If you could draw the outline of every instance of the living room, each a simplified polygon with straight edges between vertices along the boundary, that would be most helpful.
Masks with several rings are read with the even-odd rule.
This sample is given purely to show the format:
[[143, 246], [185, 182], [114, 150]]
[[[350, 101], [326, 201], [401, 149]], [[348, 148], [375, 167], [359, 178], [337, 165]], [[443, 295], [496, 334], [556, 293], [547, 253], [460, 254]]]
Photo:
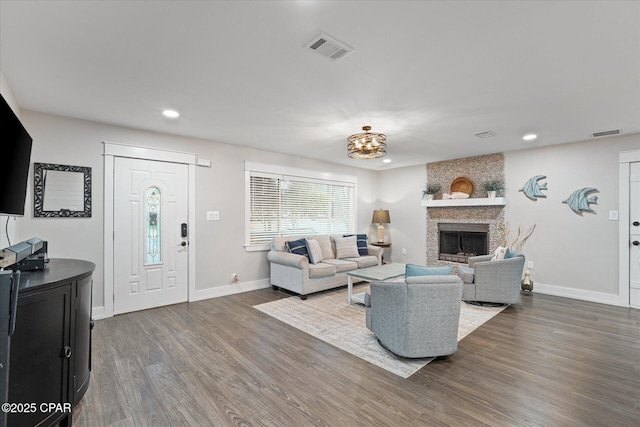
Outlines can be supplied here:
[[[620, 27], [613, 44], [623, 38], [632, 49], [611, 50], [610, 81], [593, 80], [575, 88], [552, 88], [540, 96], [548, 107], [575, 97], [582, 103], [581, 92], [597, 81], [601, 105], [583, 106], [591, 114], [603, 116], [583, 130], [584, 137], [545, 143], [554, 137], [548, 129], [531, 129], [540, 133], [538, 142], [522, 142], [520, 133], [492, 149], [491, 139], [478, 139], [471, 131], [460, 146], [449, 152], [437, 142], [439, 135], [429, 136], [429, 125], [416, 118], [414, 111], [402, 118], [402, 111], [389, 112], [388, 127], [360, 121], [379, 117], [375, 111], [357, 113], [355, 128], [330, 128], [332, 119], [346, 123], [341, 117], [344, 104], [326, 104], [335, 110], [325, 121], [312, 116], [320, 110], [317, 106], [308, 108], [310, 134], [326, 131], [331, 135], [327, 143], [305, 145], [294, 136], [285, 138], [292, 151], [275, 150], [267, 143], [225, 143], [225, 129], [218, 138], [202, 138], [184, 135], [181, 124], [158, 117], [158, 125], [135, 128], [119, 122], [116, 114], [99, 120], [74, 116], [55, 105], [63, 98], [72, 98], [86, 86], [39, 87], [48, 98], [39, 110], [36, 106], [39, 94], [27, 91], [28, 84], [17, 75], [29, 65], [34, 71], [40, 63], [12, 64], [3, 33], [0, 91], [16, 111], [33, 139], [31, 162], [91, 167], [92, 173], [92, 214], [90, 218], [58, 219], [33, 217], [33, 173], [29, 176], [24, 217], [0, 219], [0, 224], [9, 230], [0, 237], [0, 247], [36, 236], [49, 242], [49, 257], [85, 259], [97, 265], [93, 275], [93, 319], [113, 317], [105, 269], [105, 142], [195, 154], [206, 162], [194, 168], [195, 206], [190, 241], [194, 253], [194, 274], [189, 280], [189, 302], [230, 297], [232, 306], [246, 293], [257, 291], [272, 292], [266, 251], [248, 251], [246, 247], [245, 162], [253, 162], [355, 177], [357, 181], [356, 231], [375, 238], [377, 225], [370, 221], [375, 209], [388, 209], [392, 220], [385, 228], [392, 247], [385, 249], [385, 261], [427, 264], [427, 209], [422, 204], [429, 163], [498, 154], [504, 155], [505, 218], [513, 228], [537, 226], [523, 248], [529, 262], [535, 297], [556, 296], [629, 310], [629, 282], [621, 283], [620, 222], [609, 218], [616, 211], [622, 219], [620, 188], [620, 153], [640, 149], [638, 114], [638, 44], [638, 4], [634, 2], [591, 2], [596, 12], [579, 11], [591, 17], [611, 13], [607, 29]], [[346, 157], [346, 137], [368, 123], [387, 136], [389, 165], [378, 160], [351, 160]], [[394, 132], [399, 134], [411, 119], [421, 123], [414, 126], [418, 134], [424, 134], [429, 158], [417, 164], [394, 156]], [[262, 121], [252, 125], [258, 111], [271, 108], [260, 99], [276, 100], [260, 93], [255, 98], [242, 90], [237, 105], [227, 107], [241, 116], [247, 107], [245, 134], [256, 140], [275, 130]], [[596, 187], [598, 198], [592, 213], [577, 214], [562, 202], [580, 187]], [[533, 202], [519, 190], [534, 175], [545, 175], [548, 186], [545, 197]], [[489, 130], [514, 135], [530, 123], [503, 124], [499, 129], [489, 122], [473, 132]], [[15, 27], [7, 22], [25, 22], [11, 13], [20, 7], [2, 2], [2, 30]], [[521, 91], [504, 103], [512, 107], [536, 101], [531, 92]], [[325, 68], [346, 63], [348, 56], [335, 64], [303, 51], [314, 67]], [[625, 130], [621, 135], [593, 139], [589, 132], [616, 127]], [[404, 83], [397, 88], [387, 86], [378, 94], [360, 101], [366, 104], [393, 91], [406, 92]], [[634, 108], [619, 115], [607, 112], [630, 99]], [[486, 96], [504, 76], [498, 76], [474, 97]], [[131, 81], [114, 69], [121, 84], [142, 84], [140, 75]], [[59, 81], [82, 81], [83, 75], [62, 74]], [[206, 220], [207, 211], [219, 211], [219, 221]], [[548, 119], [561, 129], [566, 117]], [[286, 129], [287, 117], [282, 117], [274, 128]], [[54, 71], [57, 60], [42, 58]], [[419, 82], [428, 87], [420, 90], [429, 98], [428, 80]], [[626, 16], [633, 27], [617, 24]], [[137, 63], [133, 59], [127, 70], [133, 74]], [[367, 91], [375, 92], [376, 85], [367, 81]], [[610, 84], [614, 88], [609, 98], [603, 96]], [[567, 82], [580, 78], [572, 75], [558, 80]], [[633, 309], [620, 316], [638, 317]], [[510, 72], [525, 71], [512, 63]], [[571, 103], [566, 114], [573, 119], [571, 108], [579, 109]], [[480, 113], [460, 110], [462, 116]], [[212, 116], [213, 127], [223, 126]], [[134, 95], [123, 103], [136, 103]], [[590, 57], [588, 45], [581, 54]], [[24, 40], [25, 47], [39, 44]], [[314, 151], [330, 154], [314, 157]], [[101, 84], [97, 81], [89, 81], [88, 86]], [[237, 273], [238, 283], [229, 279]], [[356, 6], [348, 7], [352, 17]], [[445, 192], [450, 182], [442, 182]], [[302, 47], [308, 40], [297, 40]], [[156, 99], [152, 103], [170, 102]]]

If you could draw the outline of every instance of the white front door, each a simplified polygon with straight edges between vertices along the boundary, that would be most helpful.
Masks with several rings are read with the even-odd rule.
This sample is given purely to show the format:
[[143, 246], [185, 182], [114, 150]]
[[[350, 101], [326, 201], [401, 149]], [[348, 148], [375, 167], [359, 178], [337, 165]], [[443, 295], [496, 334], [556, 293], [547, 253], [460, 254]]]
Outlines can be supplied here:
[[640, 307], [640, 162], [634, 162], [630, 164], [630, 190], [629, 199], [630, 238], [631, 244], [629, 253], [630, 295], [630, 305], [636, 307]]
[[188, 301], [188, 166], [184, 164], [116, 157], [114, 183], [114, 273], [114, 314], [122, 313]]

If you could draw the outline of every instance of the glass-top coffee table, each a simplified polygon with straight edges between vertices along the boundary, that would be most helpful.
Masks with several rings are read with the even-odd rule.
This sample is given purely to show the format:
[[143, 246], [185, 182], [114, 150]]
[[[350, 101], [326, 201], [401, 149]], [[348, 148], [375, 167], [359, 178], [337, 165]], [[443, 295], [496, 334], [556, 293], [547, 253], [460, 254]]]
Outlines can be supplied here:
[[359, 269], [347, 272], [348, 280], [348, 303], [351, 304], [356, 303], [364, 304], [364, 292], [353, 295], [353, 278], [362, 279], [366, 281], [381, 281], [405, 275], [406, 264], [402, 263], [390, 263], [387, 264]]

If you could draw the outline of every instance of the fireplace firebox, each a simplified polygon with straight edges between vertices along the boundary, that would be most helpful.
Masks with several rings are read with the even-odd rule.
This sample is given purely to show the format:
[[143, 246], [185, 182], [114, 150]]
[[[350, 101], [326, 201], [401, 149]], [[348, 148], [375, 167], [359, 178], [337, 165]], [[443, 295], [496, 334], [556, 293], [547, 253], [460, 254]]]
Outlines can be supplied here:
[[438, 223], [439, 237], [439, 252], [438, 259], [446, 261], [466, 263], [471, 256], [484, 255], [488, 254], [489, 244], [489, 224], [470, 224]]

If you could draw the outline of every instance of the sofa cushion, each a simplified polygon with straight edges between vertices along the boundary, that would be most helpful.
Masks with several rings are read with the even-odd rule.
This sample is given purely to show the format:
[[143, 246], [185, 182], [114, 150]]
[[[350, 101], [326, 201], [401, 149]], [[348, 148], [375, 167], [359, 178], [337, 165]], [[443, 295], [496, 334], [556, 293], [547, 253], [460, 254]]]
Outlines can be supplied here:
[[438, 275], [447, 275], [451, 274], [452, 270], [452, 266], [441, 266], [433, 267], [421, 266], [413, 264], [406, 264], [405, 277], [415, 276]]
[[351, 261], [357, 263], [358, 268], [364, 268], [378, 265], [378, 259], [376, 256], [370, 255], [366, 255], [368, 256], [363, 256], [351, 258], [346, 258], [345, 261]]
[[[360, 256], [364, 256], [369, 255], [368, 249], [367, 246], [367, 235], [365, 234], [356, 234], [356, 240], [358, 251]], [[354, 236], [351, 234], [346, 234], [348, 235], [344, 235], [344, 237], [349, 237]]]
[[319, 244], [316, 239], [307, 238], [305, 239], [310, 261], [313, 264], [317, 264], [323, 261], [322, 252]]
[[336, 251], [336, 258], [340, 259], [349, 258], [360, 257], [358, 250], [356, 240], [356, 236], [352, 236], [350, 237], [343, 237], [335, 239]]
[[336, 266], [322, 262], [318, 264], [309, 264], [309, 278], [318, 278], [332, 276], [336, 274]]
[[474, 283], [474, 269], [470, 267], [462, 265], [458, 266], [457, 267], [457, 275], [462, 279], [463, 283], [467, 284], [471, 284]]
[[322, 262], [336, 266], [336, 272], [338, 273], [355, 270], [359, 267], [358, 263], [353, 261], [341, 259], [329, 259]]
[[307, 248], [305, 239], [295, 240], [286, 242], [286, 246], [290, 253], [304, 256], [309, 257], [309, 254]]
[[330, 236], [328, 235], [316, 235], [311, 237], [316, 240], [319, 244], [322, 252], [322, 256], [323, 260], [332, 259], [336, 259], [333, 249]]

